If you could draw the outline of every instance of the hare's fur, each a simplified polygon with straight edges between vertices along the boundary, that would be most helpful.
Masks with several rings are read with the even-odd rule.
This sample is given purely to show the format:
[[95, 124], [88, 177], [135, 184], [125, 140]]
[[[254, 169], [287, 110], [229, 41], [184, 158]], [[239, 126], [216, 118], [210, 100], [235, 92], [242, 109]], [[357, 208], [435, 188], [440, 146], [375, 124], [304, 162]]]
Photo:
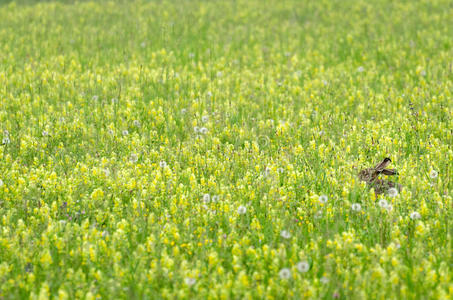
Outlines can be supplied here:
[[385, 169], [391, 162], [391, 158], [385, 158], [384, 160], [377, 164], [374, 168], [370, 168], [364, 169], [359, 172], [358, 176], [361, 181], [365, 181], [368, 185], [374, 188], [376, 195], [381, 194], [387, 192], [391, 188], [397, 188], [400, 192], [401, 188], [401, 185], [388, 180], [377, 179], [380, 174], [389, 175], [393, 175], [397, 174], [396, 169]]

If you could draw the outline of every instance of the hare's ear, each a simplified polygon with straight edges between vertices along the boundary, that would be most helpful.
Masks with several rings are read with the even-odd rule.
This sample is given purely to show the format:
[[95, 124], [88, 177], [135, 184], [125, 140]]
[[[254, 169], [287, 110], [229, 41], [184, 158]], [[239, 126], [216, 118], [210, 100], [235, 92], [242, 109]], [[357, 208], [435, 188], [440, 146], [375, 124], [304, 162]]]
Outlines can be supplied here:
[[384, 169], [390, 164], [391, 160], [390, 158], [385, 158], [384, 160], [379, 163], [375, 166], [375, 170], [379, 172], [382, 172], [383, 168]]
[[381, 173], [385, 175], [397, 175], [398, 173], [396, 169], [383, 169]]

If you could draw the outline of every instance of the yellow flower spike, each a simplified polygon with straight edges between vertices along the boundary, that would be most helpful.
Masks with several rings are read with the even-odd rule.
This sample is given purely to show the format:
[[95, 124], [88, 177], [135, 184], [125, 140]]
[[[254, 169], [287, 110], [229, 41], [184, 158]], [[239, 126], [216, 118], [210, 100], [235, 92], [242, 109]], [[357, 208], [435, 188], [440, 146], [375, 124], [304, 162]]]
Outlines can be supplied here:
[[422, 222], [419, 222], [416, 227], [415, 230], [416, 230], [416, 234], [422, 236], [425, 234], [426, 230], [426, 228]]
[[420, 211], [421, 216], [427, 216], [429, 212], [426, 204], [425, 200], [422, 200], [420, 204], [420, 208], [419, 213]]
[[47, 269], [49, 268], [53, 261], [51, 256], [49, 250], [45, 250], [44, 253], [41, 254], [40, 258], [40, 262], [41, 266], [45, 269]]

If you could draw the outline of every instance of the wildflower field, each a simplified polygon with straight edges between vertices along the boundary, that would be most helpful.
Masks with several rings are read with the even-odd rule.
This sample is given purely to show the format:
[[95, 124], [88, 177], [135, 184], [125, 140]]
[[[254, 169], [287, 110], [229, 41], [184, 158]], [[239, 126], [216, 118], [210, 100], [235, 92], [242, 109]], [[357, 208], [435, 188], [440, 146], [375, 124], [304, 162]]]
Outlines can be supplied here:
[[[453, 299], [453, 148], [453, 2], [449, 0], [328, 0], [142, 1], [43, 1], [19, 0], [0, 2], [0, 299], [437, 299]], [[396, 186], [380, 192], [357, 176], [361, 170], [373, 167], [388, 156], [391, 176], [380, 174], [378, 180], [389, 180]]]

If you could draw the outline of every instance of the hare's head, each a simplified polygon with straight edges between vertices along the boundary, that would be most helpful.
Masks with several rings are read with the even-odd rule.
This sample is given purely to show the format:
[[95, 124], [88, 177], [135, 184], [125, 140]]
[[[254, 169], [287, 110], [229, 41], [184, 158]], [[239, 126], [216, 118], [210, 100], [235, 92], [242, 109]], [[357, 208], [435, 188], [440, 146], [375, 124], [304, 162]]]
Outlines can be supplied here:
[[386, 169], [387, 166], [391, 163], [391, 159], [387, 157], [376, 165], [374, 168], [370, 168], [364, 169], [359, 172], [359, 179], [368, 183], [370, 183], [374, 182], [377, 178], [379, 174], [389, 175], [393, 175], [397, 174], [397, 173], [396, 169]]

